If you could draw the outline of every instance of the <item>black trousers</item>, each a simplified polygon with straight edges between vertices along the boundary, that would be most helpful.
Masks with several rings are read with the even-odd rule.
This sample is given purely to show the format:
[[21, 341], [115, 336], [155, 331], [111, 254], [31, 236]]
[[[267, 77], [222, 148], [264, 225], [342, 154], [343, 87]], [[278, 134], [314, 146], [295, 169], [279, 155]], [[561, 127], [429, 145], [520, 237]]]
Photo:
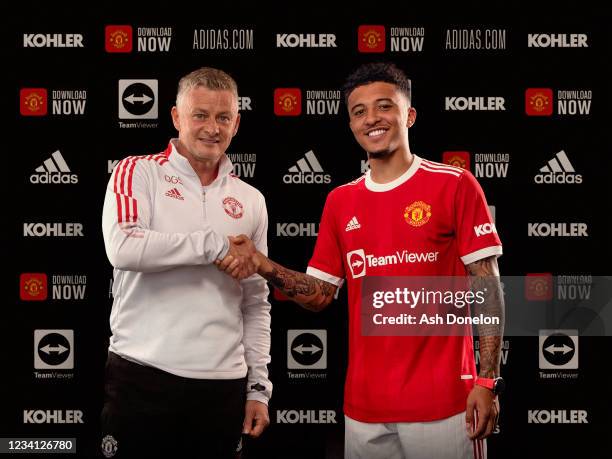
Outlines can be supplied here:
[[101, 442], [100, 457], [129, 458], [167, 457], [212, 458], [216, 459], [235, 458], [241, 435], [246, 397], [246, 378], [234, 380], [204, 380], [179, 377], [157, 369], [136, 364], [109, 352], [105, 370], [105, 398], [101, 418]]

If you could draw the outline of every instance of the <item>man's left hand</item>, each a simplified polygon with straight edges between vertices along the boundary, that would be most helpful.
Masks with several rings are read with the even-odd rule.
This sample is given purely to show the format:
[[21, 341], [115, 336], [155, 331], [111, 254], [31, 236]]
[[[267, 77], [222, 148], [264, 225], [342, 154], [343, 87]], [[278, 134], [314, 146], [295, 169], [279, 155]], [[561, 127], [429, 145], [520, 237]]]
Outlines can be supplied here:
[[500, 410], [498, 399], [493, 392], [489, 389], [475, 384], [468, 396], [466, 414], [466, 429], [470, 439], [483, 439], [489, 436], [493, 431], [497, 423]]
[[243, 433], [255, 438], [257, 438], [270, 423], [268, 412], [268, 406], [261, 402], [253, 400], [247, 400], [245, 407], [245, 418], [243, 424]]

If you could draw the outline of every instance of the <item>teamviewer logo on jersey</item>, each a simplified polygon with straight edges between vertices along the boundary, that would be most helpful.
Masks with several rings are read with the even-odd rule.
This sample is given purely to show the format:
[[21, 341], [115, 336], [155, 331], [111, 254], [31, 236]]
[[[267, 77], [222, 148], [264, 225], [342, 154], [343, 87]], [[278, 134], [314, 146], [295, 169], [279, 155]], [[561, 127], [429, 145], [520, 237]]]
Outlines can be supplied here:
[[365, 254], [363, 249], [359, 249], [347, 253], [347, 262], [351, 271], [353, 278], [357, 278], [365, 276], [366, 272], [366, 259]]

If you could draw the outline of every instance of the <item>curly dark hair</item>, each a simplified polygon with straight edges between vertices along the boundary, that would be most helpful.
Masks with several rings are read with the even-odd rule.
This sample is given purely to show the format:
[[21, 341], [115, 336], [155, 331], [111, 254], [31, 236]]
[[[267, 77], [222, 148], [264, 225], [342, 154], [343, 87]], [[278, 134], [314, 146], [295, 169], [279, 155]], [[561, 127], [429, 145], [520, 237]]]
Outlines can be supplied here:
[[364, 64], [359, 67], [350, 74], [342, 87], [345, 103], [348, 103], [348, 97], [356, 87], [375, 82], [385, 82], [393, 84], [407, 97], [410, 103], [411, 97], [411, 81], [402, 70], [398, 68], [395, 64], [387, 62], [376, 62]]

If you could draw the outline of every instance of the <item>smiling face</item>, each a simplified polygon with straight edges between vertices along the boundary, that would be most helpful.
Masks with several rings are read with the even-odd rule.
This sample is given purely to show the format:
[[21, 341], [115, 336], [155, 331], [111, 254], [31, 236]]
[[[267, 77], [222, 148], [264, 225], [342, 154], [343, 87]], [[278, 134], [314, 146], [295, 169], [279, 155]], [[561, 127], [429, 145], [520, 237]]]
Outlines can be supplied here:
[[407, 129], [414, 123], [416, 116], [416, 110], [410, 106], [408, 99], [394, 84], [383, 82], [375, 82], [355, 87], [348, 97], [348, 103], [350, 126], [356, 140], [372, 159], [381, 158], [388, 156], [401, 149], [408, 150], [408, 136]]
[[178, 151], [192, 163], [196, 162], [211, 162], [216, 163], [226, 151], [233, 137], [237, 132], [240, 120], [240, 116], [238, 112], [238, 102], [236, 97], [230, 90], [213, 90], [200, 85], [185, 92], [179, 99], [176, 106], [172, 108], [173, 123], [179, 134]]

